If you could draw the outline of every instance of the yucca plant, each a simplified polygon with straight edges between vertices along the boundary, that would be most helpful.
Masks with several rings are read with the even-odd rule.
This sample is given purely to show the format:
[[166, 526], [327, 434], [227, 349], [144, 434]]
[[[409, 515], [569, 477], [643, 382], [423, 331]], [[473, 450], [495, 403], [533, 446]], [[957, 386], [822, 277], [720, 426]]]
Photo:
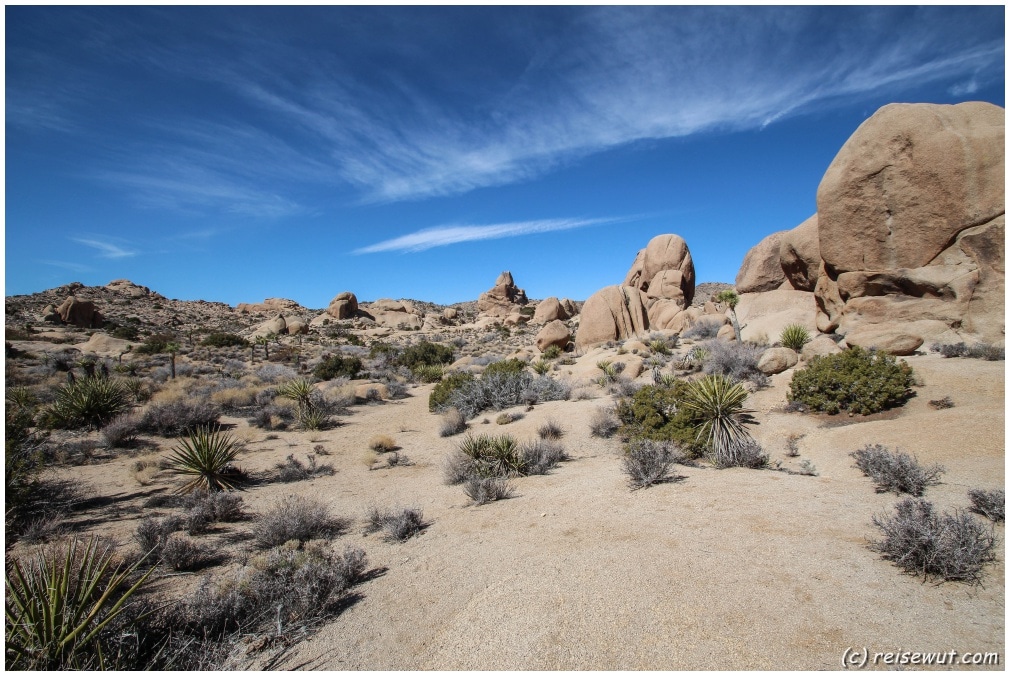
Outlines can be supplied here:
[[299, 407], [312, 407], [311, 397], [315, 387], [307, 380], [303, 378], [299, 378], [287, 382], [280, 386], [276, 390], [276, 395], [285, 398], [293, 400], [297, 403]]
[[96, 536], [84, 543], [74, 538], [64, 552], [56, 549], [41, 550], [26, 560], [17, 558], [9, 559], [5, 579], [6, 600], [5, 604], [6, 668], [16, 670], [106, 669], [120, 666], [108, 662], [107, 637], [104, 631], [128, 606], [129, 600], [154, 571], [153, 567], [131, 584], [132, 575], [144, 558], [125, 568], [116, 559], [113, 550]]
[[538, 375], [543, 376], [550, 372], [553, 368], [553, 364], [545, 358], [542, 358], [537, 361], [532, 363], [531, 366], [532, 370]]
[[52, 426], [69, 428], [86, 427], [97, 430], [130, 407], [130, 394], [119, 381], [101, 377], [84, 377], [57, 388], [54, 402], [47, 410], [45, 416]]
[[38, 399], [32, 390], [25, 386], [13, 386], [6, 388], [6, 404], [12, 406], [22, 409], [31, 410], [38, 404]]
[[703, 421], [698, 427], [698, 438], [706, 438], [710, 445], [717, 465], [722, 466], [733, 466], [739, 464], [737, 455], [742, 443], [751, 438], [745, 427], [753, 422], [749, 415], [752, 411], [745, 409], [743, 405], [748, 395], [742, 386], [721, 375], [709, 375], [689, 384], [682, 406]]
[[444, 367], [440, 364], [417, 364], [411, 369], [412, 375], [422, 383], [433, 383], [441, 381], [444, 373]]
[[468, 435], [459, 443], [459, 450], [473, 461], [473, 466], [478, 475], [485, 477], [497, 477], [518, 476], [524, 474], [524, 463], [520, 445], [514, 437], [507, 434], [498, 436], [490, 435], [482, 435], [476, 436]]
[[216, 426], [202, 426], [190, 431], [188, 438], [182, 439], [179, 446], [172, 449], [167, 469], [172, 472], [193, 478], [176, 492], [181, 493], [189, 493], [196, 489], [214, 491], [231, 490], [239, 487], [241, 473], [231, 465], [240, 450], [240, 444], [230, 434], [224, 433]]
[[657, 354], [666, 355], [670, 354], [670, 349], [666, 341], [661, 339], [650, 340], [649, 347], [652, 352]]
[[791, 324], [784, 327], [780, 335], [779, 342], [785, 347], [798, 351], [810, 340], [810, 335], [806, 328], [798, 324]]

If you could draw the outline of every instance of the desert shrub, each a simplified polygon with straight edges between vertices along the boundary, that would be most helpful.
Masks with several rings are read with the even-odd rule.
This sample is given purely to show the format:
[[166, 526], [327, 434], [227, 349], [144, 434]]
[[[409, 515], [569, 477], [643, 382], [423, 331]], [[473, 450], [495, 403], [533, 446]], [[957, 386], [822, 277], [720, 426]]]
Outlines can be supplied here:
[[512, 435], [504, 434], [499, 436], [482, 434], [477, 436], [468, 435], [458, 444], [458, 450], [472, 461], [473, 472], [480, 476], [497, 476], [502, 477], [522, 475], [523, 461], [520, 444]]
[[872, 543], [871, 547], [909, 573], [951, 581], [963, 581], [974, 584], [980, 583], [982, 567], [996, 558], [997, 540], [994, 531], [970, 515], [961, 511], [937, 513], [932, 503], [921, 499], [907, 498], [896, 504], [894, 513], [873, 516], [873, 524], [883, 532], [883, 538]]
[[421, 341], [404, 349], [396, 358], [394, 363], [399, 366], [403, 366], [415, 372], [418, 366], [439, 366], [451, 363], [454, 358], [454, 349], [450, 346], [425, 341]]
[[171, 451], [166, 468], [169, 471], [191, 479], [179, 489], [179, 493], [187, 493], [198, 489], [213, 491], [231, 490], [240, 486], [244, 479], [244, 474], [232, 464], [241, 449], [241, 445], [229, 434], [222, 432], [219, 427], [206, 426], [195, 429], [175, 447]]
[[373, 507], [367, 518], [369, 532], [385, 531], [385, 540], [392, 542], [402, 542], [420, 533], [428, 525], [424, 522], [422, 510], [415, 508], [406, 508], [390, 511], [381, 510]]
[[511, 423], [522, 418], [524, 414], [518, 413], [504, 412], [496, 416], [495, 423], [499, 425], [506, 425]]
[[649, 439], [657, 441], [671, 441], [692, 455], [700, 455], [706, 448], [705, 442], [698, 439], [697, 426], [699, 418], [683, 405], [689, 386], [686, 381], [679, 380], [671, 387], [649, 385], [642, 387], [630, 397], [621, 398], [616, 404], [615, 414], [621, 423], [619, 431], [622, 437], [633, 439]]
[[521, 396], [521, 403], [533, 404], [538, 402], [567, 400], [571, 397], [572, 387], [568, 381], [556, 379], [549, 376], [540, 376], [529, 380]]
[[1005, 360], [1005, 348], [985, 343], [980, 343], [970, 346], [961, 342], [953, 344], [933, 344], [930, 349], [933, 352], [938, 352], [943, 356], [947, 358], [952, 358], [959, 357], [980, 359], [990, 361], [1000, 361]]
[[136, 354], [149, 355], [165, 353], [170, 345], [174, 343], [175, 337], [168, 334], [153, 334], [144, 340], [142, 344], [135, 349]]
[[334, 475], [334, 469], [331, 464], [318, 465], [315, 454], [309, 453], [307, 457], [308, 465], [304, 464], [295, 458], [293, 454], [289, 455], [284, 462], [275, 464], [276, 474], [276, 480], [283, 483], [287, 483], [308, 480], [320, 476]]
[[471, 476], [457, 483], [462, 483], [465, 495], [472, 500], [475, 505], [481, 505], [498, 500], [507, 499], [514, 495], [514, 488], [508, 480], [498, 477], [483, 477]]
[[921, 496], [927, 486], [938, 484], [940, 475], [944, 472], [944, 468], [937, 464], [922, 467], [914, 457], [900, 451], [893, 452], [880, 444], [868, 445], [850, 454], [854, 459], [858, 468], [875, 483], [877, 492], [893, 491], [897, 493], [907, 493], [914, 496]]
[[384, 434], [379, 434], [370, 438], [368, 445], [370, 449], [380, 453], [390, 452], [396, 450], [398, 447], [395, 440], [391, 436]]
[[356, 357], [342, 357], [338, 355], [327, 355], [313, 370], [313, 375], [320, 380], [325, 381], [340, 377], [355, 378], [362, 368], [362, 363], [360, 359]]
[[247, 347], [249, 343], [246, 339], [234, 334], [225, 332], [214, 332], [206, 336], [201, 343], [201, 345], [211, 347]]
[[971, 511], [979, 514], [995, 522], [1001, 522], [1005, 520], [1005, 492], [1001, 489], [987, 490], [975, 489], [971, 489], [968, 494], [971, 502]]
[[716, 338], [724, 323], [716, 320], [703, 320], [698, 321], [692, 326], [683, 332], [682, 336], [687, 339], [698, 340], [702, 340]]
[[337, 614], [348, 589], [362, 579], [367, 566], [367, 557], [361, 549], [349, 548], [337, 556], [321, 546], [309, 546], [302, 549], [278, 548], [253, 558], [232, 577], [217, 585], [207, 578], [188, 602], [179, 611], [184, 629], [191, 636], [208, 636], [224, 638], [229, 636], [267, 634], [280, 637], [299, 635], [322, 620]]
[[941, 398], [936, 400], [930, 400], [927, 404], [932, 408], [938, 410], [950, 408], [954, 407], [954, 403], [950, 396], [945, 396]]
[[783, 328], [778, 341], [785, 347], [792, 349], [799, 352], [805, 344], [810, 341], [810, 335], [806, 328], [799, 324], [790, 324]]
[[543, 353], [543, 357], [547, 359], [555, 359], [559, 357], [563, 354], [563, 350], [559, 345], [554, 344], [549, 346]]
[[239, 386], [241, 387], [229, 387], [217, 390], [212, 393], [210, 398], [212, 403], [219, 406], [225, 411], [234, 413], [250, 407], [255, 404], [257, 389], [254, 387]]
[[303, 542], [318, 538], [326, 538], [336, 536], [343, 532], [350, 525], [347, 520], [332, 516], [328, 508], [323, 504], [313, 499], [299, 496], [290, 496], [281, 500], [270, 510], [258, 518], [255, 539], [257, 545], [262, 548], [276, 547], [292, 540], [297, 540]]
[[748, 380], [759, 386], [764, 386], [768, 381], [767, 376], [758, 369], [758, 365], [763, 349], [747, 343], [716, 341], [705, 344], [709, 354], [703, 364], [702, 371], [708, 375], [722, 375], [736, 382]]
[[51, 427], [74, 429], [84, 427], [91, 429], [100, 429], [114, 418], [130, 408], [130, 396], [126, 389], [119, 381], [99, 376], [88, 376], [76, 380], [58, 388], [55, 394], [55, 401], [43, 413], [43, 420]]
[[86, 670], [127, 668], [117, 647], [117, 634], [131, 628], [131, 610], [135, 606], [133, 596], [147, 581], [150, 571], [138, 578], [134, 575], [138, 562], [128, 566], [118, 558], [109, 544], [95, 537], [85, 541], [75, 539], [63, 547], [40, 548], [33, 554], [8, 558], [5, 580], [5, 668], [12, 670]]
[[288, 425], [294, 421], [296, 413], [294, 408], [287, 406], [271, 404], [263, 407], [256, 411], [253, 416], [246, 420], [249, 424], [261, 429], [274, 430], [280, 430], [285, 429]]
[[743, 405], [748, 395], [741, 385], [721, 375], [710, 375], [688, 384], [681, 406], [689, 415], [693, 416], [697, 426], [697, 437], [707, 442], [716, 465], [722, 467], [741, 465], [749, 449], [750, 436], [746, 428], [753, 423], [750, 413]]
[[670, 347], [665, 339], [654, 339], [649, 342], [649, 347], [652, 352], [659, 355], [670, 355]]
[[546, 474], [559, 463], [570, 458], [563, 446], [557, 440], [541, 439], [537, 439], [524, 442], [520, 446], [521, 464], [521, 475], [539, 475]]
[[443, 413], [439, 428], [439, 435], [442, 437], [452, 436], [463, 432], [467, 427], [465, 418], [457, 408], [450, 408]]
[[183, 505], [187, 510], [184, 517], [185, 528], [189, 534], [194, 535], [206, 532], [215, 523], [226, 523], [242, 520], [245, 516], [242, 506], [243, 501], [240, 496], [228, 492], [194, 491], [184, 498]]
[[25, 386], [15, 386], [11, 387], [7, 387], [5, 391], [5, 405], [18, 407], [23, 409], [32, 410], [38, 405], [39, 401], [35, 393], [29, 388]]
[[219, 408], [204, 400], [188, 401], [180, 400], [171, 402], [151, 404], [143, 413], [139, 422], [139, 431], [166, 437], [180, 436], [198, 428], [217, 424], [220, 414]]
[[449, 401], [453, 394], [458, 390], [475, 381], [474, 376], [467, 372], [451, 372], [444, 377], [435, 387], [429, 395], [429, 410], [434, 412], [444, 409], [450, 406]]
[[629, 482], [633, 490], [640, 488], [646, 488], [654, 484], [666, 482], [671, 480], [670, 467], [676, 462], [683, 460], [683, 455], [671, 442], [657, 441], [650, 439], [634, 439], [627, 444], [622, 462], [622, 469], [629, 477]]
[[283, 381], [292, 380], [298, 376], [295, 370], [282, 364], [268, 363], [261, 366], [256, 372], [256, 376], [262, 381], [266, 383], [275, 383]]
[[432, 365], [424, 364], [420, 364], [415, 366], [411, 369], [411, 373], [415, 379], [422, 383], [434, 383], [438, 382], [442, 379], [444, 372], [444, 367], [440, 364]]
[[550, 418], [537, 428], [537, 434], [541, 439], [556, 440], [562, 438], [564, 435], [564, 430], [557, 421], [552, 418]]
[[126, 448], [132, 446], [137, 440], [139, 432], [139, 420], [128, 414], [119, 416], [104, 426], [101, 432], [101, 436], [105, 446], [108, 448]]
[[735, 466], [756, 469], [768, 468], [770, 458], [759, 443], [749, 437], [735, 442], [735, 446], [731, 452], [724, 455], [721, 464], [717, 461], [717, 465], [722, 468]]
[[175, 571], [195, 571], [220, 562], [222, 558], [214, 553], [209, 547], [203, 545], [180, 533], [173, 533], [166, 540], [160, 550], [162, 564]]
[[[556, 380], [548, 376], [535, 377], [526, 370], [518, 372], [499, 369], [494, 369], [491, 373], [485, 372], [480, 379], [465, 383], [449, 396], [448, 404], [457, 408], [468, 419], [485, 410], [500, 410], [522, 404], [533, 404], [537, 402], [566, 399], [570, 396], [571, 388], [568, 383]], [[521, 363], [517, 359], [508, 361]]]
[[590, 427], [591, 435], [596, 437], [607, 438], [611, 437], [622, 425], [621, 419], [617, 416], [614, 410], [610, 408], [599, 407], [594, 412], [590, 420]]
[[865, 415], [903, 404], [911, 395], [913, 380], [913, 371], [905, 362], [897, 363], [893, 356], [866, 350], [853, 346], [838, 354], [813, 357], [806, 367], [795, 372], [790, 385], [789, 400], [801, 402], [813, 410], [835, 414], [842, 410]]
[[184, 528], [184, 520], [178, 517], [168, 517], [161, 519], [147, 517], [139, 523], [134, 533], [134, 537], [143, 555], [151, 551], [150, 563], [156, 563], [161, 557], [161, 549], [171, 534]]
[[154, 392], [152, 384], [146, 381], [136, 377], [128, 377], [120, 381], [127, 390], [135, 403], [145, 403], [150, 400]]
[[518, 375], [524, 373], [527, 365], [526, 362], [516, 358], [510, 358], [496, 361], [489, 363], [481, 374], [482, 378], [487, 377], [495, 376], [499, 374], [506, 375]]
[[608, 384], [617, 380], [618, 375], [623, 369], [623, 363], [615, 364], [609, 360], [601, 360], [596, 363], [596, 366], [602, 373], [598, 380], [599, 384], [604, 387]]
[[554, 366], [548, 359], [542, 357], [542, 358], [531, 364], [531, 369], [538, 375], [543, 376], [548, 374], [553, 370]]

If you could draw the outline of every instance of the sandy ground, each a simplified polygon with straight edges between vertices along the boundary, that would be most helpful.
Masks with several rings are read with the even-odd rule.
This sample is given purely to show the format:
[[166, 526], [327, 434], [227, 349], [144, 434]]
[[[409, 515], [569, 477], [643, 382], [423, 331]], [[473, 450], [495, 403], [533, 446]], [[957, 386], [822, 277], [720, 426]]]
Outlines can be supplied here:
[[[443, 484], [441, 466], [459, 439], [438, 437], [439, 418], [427, 412], [428, 386], [415, 388], [407, 400], [354, 408], [340, 428], [318, 433], [281, 433], [276, 440], [236, 419], [236, 433], [250, 441], [240, 463], [251, 470], [266, 470], [292, 452], [300, 459], [321, 443], [337, 473], [302, 483], [264, 485], [243, 494], [250, 511], [261, 511], [288, 493], [318, 497], [356, 524], [338, 542], [362, 547], [380, 574], [356, 589], [361, 598], [310, 638], [292, 649], [281, 666], [288, 669], [571, 670], [840, 669], [845, 649], [998, 652], [1002, 663], [1005, 644], [1004, 527], [999, 525], [1000, 560], [987, 568], [982, 588], [953, 583], [935, 585], [904, 574], [866, 547], [876, 533], [870, 519], [899, 500], [894, 494], [877, 494], [847, 454], [870, 442], [896, 447], [948, 468], [941, 485], [929, 488], [925, 497], [944, 509], [968, 506], [967, 489], [1004, 487], [1004, 364], [926, 355], [908, 358], [925, 385], [898, 414], [869, 419], [783, 413], [789, 373], [774, 377], [772, 387], [752, 395], [748, 404], [759, 412], [754, 435], [784, 467], [798, 468], [801, 459], [812, 462], [820, 476], [789, 475], [784, 472], [676, 466], [680, 481], [631, 492], [620, 468], [620, 442], [590, 437], [589, 418], [611, 398], [545, 403], [507, 427], [473, 421], [471, 430], [531, 438], [541, 423], [552, 417], [567, 430], [563, 442], [573, 458], [546, 475], [519, 479], [515, 498], [479, 507], [470, 506], [460, 487]], [[141, 488], [131, 474], [131, 458], [73, 469], [72, 473], [117, 501], [92, 523], [94, 529], [127, 540], [142, 513], [134, 506], [177, 483], [163, 473], [151, 486]], [[364, 516], [369, 507], [419, 506], [430, 525], [421, 535], [401, 544], [385, 543], [379, 534], [363, 535]], [[379, 432], [392, 435], [415, 465], [370, 471], [365, 463], [367, 440]], [[800, 432], [800, 458], [785, 458], [785, 438]], [[951, 395], [956, 407], [936, 412], [927, 401]], [[237, 532], [255, 527], [249, 522], [228, 526]]]

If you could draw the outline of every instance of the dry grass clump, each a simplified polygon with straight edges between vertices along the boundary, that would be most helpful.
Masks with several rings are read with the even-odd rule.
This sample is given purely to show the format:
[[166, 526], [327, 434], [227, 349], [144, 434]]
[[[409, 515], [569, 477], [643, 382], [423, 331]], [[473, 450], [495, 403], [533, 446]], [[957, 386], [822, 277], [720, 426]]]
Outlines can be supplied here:
[[310, 498], [299, 496], [290, 496], [281, 500], [270, 510], [258, 518], [255, 533], [256, 544], [262, 548], [276, 547], [293, 540], [304, 542], [314, 539], [339, 536], [348, 526], [350, 521], [332, 516], [327, 506]]
[[674, 463], [684, 461], [684, 456], [672, 443], [645, 439], [635, 439], [628, 443], [622, 462], [622, 469], [628, 476], [632, 490], [649, 487], [655, 484], [668, 482], [681, 478], [671, 476], [670, 469]]
[[418, 534], [430, 524], [424, 522], [422, 510], [415, 508], [402, 508], [397, 510], [389, 511], [373, 508], [369, 513], [367, 519], [368, 523], [367, 532], [385, 531], [385, 540], [392, 542], [402, 542]]
[[501, 425], [506, 425], [523, 418], [523, 414], [516, 412], [504, 412], [499, 414], [495, 420], [496, 424]]
[[463, 432], [467, 429], [466, 420], [461, 412], [457, 408], [453, 407], [445, 411], [441, 418], [439, 429], [439, 435], [442, 437], [452, 436]]
[[250, 386], [244, 387], [232, 387], [218, 390], [210, 394], [210, 398], [211, 402], [216, 405], [227, 411], [235, 411], [241, 409], [247, 408], [255, 404], [256, 396], [259, 392], [259, 388]]
[[514, 487], [508, 480], [498, 477], [481, 477], [471, 476], [462, 481], [464, 492], [477, 506], [504, 499], [508, 499], [514, 495]]
[[143, 486], [147, 486], [153, 483], [154, 479], [161, 469], [160, 460], [154, 457], [149, 457], [136, 460], [133, 465], [132, 470], [132, 475], [139, 485]]
[[971, 489], [968, 494], [971, 504], [971, 511], [981, 515], [995, 522], [1001, 522], [1005, 520], [1005, 493], [1003, 489], [986, 490], [976, 489]]
[[557, 421], [552, 418], [544, 422], [537, 430], [537, 434], [541, 439], [554, 440], [558, 440], [564, 436], [564, 430]]
[[103, 441], [106, 448], [126, 448], [130, 447], [136, 443], [139, 432], [139, 421], [136, 417], [129, 414], [125, 414], [115, 418], [102, 428], [101, 435]]
[[241, 521], [245, 516], [242, 506], [244, 500], [239, 496], [229, 492], [197, 491], [186, 496], [183, 500], [183, 505], [187, 510], [185, 517], [186, 531], [192, 535], [206, 532], [213, 524]]
[[927, 486], [940, 483], [939, 478], [944, 471], [943, 467], [937, 464], [926, 466], [921, 466], [914, 457], [900, 451], [893, 452], [884, 446], [877, 444], [867, 446], [850, 454], [855, 459], [857, 467], [876, 484], [877, 492], [893, 491], [897, 493], [907, 493], [914, 496], [921, 496]]
[[951, 581], [963, 581], [973, 584], [980, 583], [982, 567], [996, 558], [997, 539], [993, 530], [965, 512], [937, 513], [929, 501], [907, 497], [895, 506], [895, 513], [873, 516], [873, 523], [883, 532], [884, 538], [871, 543], [871, 547], [909, 573]]
[[379, 453], [384, 453], [393, 451], [399, 448], [396, 443], [395, 439], [389, 435], [383, 434], [372, 436], [367, 445], [370, 449]]
[[607, 438], [611, 437], [621, 426], [621, 422], [612, 408], [605, 408], [601, 407], [596, 409], [590, 420], [590, 428], [592, 436]]
[[732, 443], [733, 451], [715, 459], [717, 466], [721, 468], [734, 467], [743, 467], [753, 469], [763, 469], [769, 465], [770, 459], [760, 444], [751, 438], [744, 438]]

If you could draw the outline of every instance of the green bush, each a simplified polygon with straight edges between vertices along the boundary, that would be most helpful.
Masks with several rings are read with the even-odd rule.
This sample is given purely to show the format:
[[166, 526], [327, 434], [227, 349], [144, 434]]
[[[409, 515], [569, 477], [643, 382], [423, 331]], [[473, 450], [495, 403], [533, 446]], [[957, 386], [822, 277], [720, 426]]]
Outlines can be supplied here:
[[396, 359], [396, 364], [412, 370], [419, 366], [433, 366], [451, 363], [454, 357], [454, 351], [452, 347], [425, 341], [411, 346], [402, 351]]
[[341, 377], [355, 378], [362, 368], [362, 363], [360, 359], [356, 357], [343, 357], [336, 355], [330, 355], [324, 357], [322, 362], [313, 369], [313, 375], [320, 380], [326, 381]]
[[248, 341], [240, 336], [234, 334], [223, 332], [216, 332], [208, 335], [201, 343], [203, 346], [216, 347], [248, 347]]
[[482, 378], [493, 376], [497, 374], [516, 375], [524, 372], [527, 366], [526, 362], [516, 358], [512, 358], [493, 362], [487, 365], [482, 373]]
[[429, 411], [435, 411], [445, 408], [454, 392], [474, 381], [475, 379], [473, 375], [467, 372], [453, 372], [445, 376], [435, 387], [429, 395]]
[[854, 346], [838, 354], [814, 357], [805, 368], [795, 372], [790, 385], [789, 401], [804, 403], [812, 410], [835, 414], [842, 410], [864, 415], [875, 413], [904, 403], [911, 395], [913, 380], [913, 371], [905, 362], [897, 363], [893, 356], [867, 350]]
[[630, 440], [645, 439], [660, 441], [672, 441], [685, 451], [697, 456], [706, 451], [706, 442], [698, 438], [697, 426], [703, 422], [683, 405], [690, 389], [687, 381], [677, 380], [672, 386], [648, 385], [641, 388], [632, 396], [618, 401], [615, 412], [622, 424], [618, 434]]
[[72, 429], [84, 427], [99, 429], [114, 418], [130, 408], [130, 393], [119, 381], [97, 376], [78, 379], [57, 389], [54, 403], [42, 413], [46, 423], [51, 427]]
[[791, 324], [783, 328], [779, 340], [782, 346], [798, 351], [811, 339], [809, 333], [803, 325], [795, 324]]
[[168, 346], [175, 341], [174, 336], [166, 334], [155, 334], [148, 337], [136, 350], [136, 353], [148, 355], [158, 354], [166, 352]]
[[563, 354], [563, 350], [560, 346], [556, 345], [551, 345], [543, 352], [543, 357], [547, 359], [555, 359], [559, 357]]

